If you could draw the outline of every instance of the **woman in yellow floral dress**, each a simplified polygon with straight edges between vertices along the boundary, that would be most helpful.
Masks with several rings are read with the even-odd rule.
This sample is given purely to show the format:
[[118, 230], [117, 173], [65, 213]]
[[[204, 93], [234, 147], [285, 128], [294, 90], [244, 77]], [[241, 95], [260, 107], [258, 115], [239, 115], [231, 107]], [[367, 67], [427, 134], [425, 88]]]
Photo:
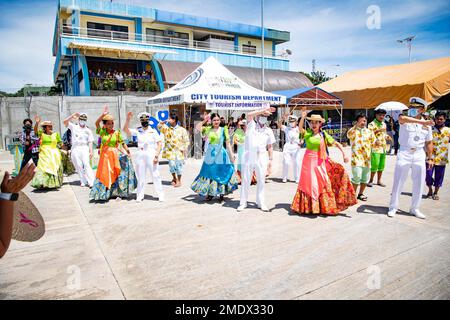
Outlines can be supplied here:
[[[35, 116], [35, 127], [34, 129], [40, 139], [39, 159], [36, 173], [32, 181], [32, 187], [38, 189], [53, 189], [61, 187], [63, 180], [63, 172], [61, 152], [59, 148], [61, 145], [61, 138], [58, 132], [53, 132], [53, 125], [51, 121], [41, 121], [40, 116]], [[40, 124], [43, 130], [38, 130]]]

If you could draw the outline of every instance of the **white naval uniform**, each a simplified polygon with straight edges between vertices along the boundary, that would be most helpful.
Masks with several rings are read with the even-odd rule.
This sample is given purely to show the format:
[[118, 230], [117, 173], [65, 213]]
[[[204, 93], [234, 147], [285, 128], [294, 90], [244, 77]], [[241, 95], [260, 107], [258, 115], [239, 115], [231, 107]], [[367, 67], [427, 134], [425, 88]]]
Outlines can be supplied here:
[[294, 174], [294, 178], [297, 184], [299, 182], [300, 172], [300, 154], [301, 150], [300, 145], [300, 132], [298, 127], [293, 128], [289, 126], [284, 126], [283, 130], [285, 134], [286, 143], [283, 148], [283, 180], [288, 178], [289, 166], [293, 163]]
[[252, 174], [255, 170], [257, 179], [257, 189], [256, 202], [259, 207], [265, 207], [265, 201], [264, 191], [265, 187], [265, 178], [267, 171], [269, 160], [268, 152], [267, 149], [268, 145], [272, 145], [276, 140], [272, 130], [266, 126], [262, 127], [254, 121], [250, 121], [247, 126], [245, 137], [244, 154], [241, 166], [242, 170], [242, 176], [240, 202], [240, 206], [246, 206], [247, 204], [249, 190], [251, 183]]
[[425, 142], [432, 141], [432, 130], [430, 125], [426, 130], [422, 125], [409, 123], [400, 125], [399, 136], [399, 140], [400, 148], [398, 152], [394, 175], [394, 181], [389, 210], [398, 210], [399, 198], [411, 168], [413, 182], [411, 212], [418, 210], [421, 202], [423, 189], [425, 185], [426, 167], [426, 163]]
[[159, 171], [158, 164], [154, 165], [153, 161], [156, 153], [157, 143], [162, 141], [162, 138], [155, 129], [148, 127], [146, 131], [141, 128], [135, 129], [130, 129], [131, 134], [137, 137], [138, 150], [134, 161], [136, 169], [136, 173], [138, 182], [137, 193], [137, 200], [141, 202], [144, 198], [147, 171], [150, 170], [152, 174], [152, 178], [155, 191], [160, 201], [164, 200], [164, 196], [162, 186], [162, 182]]
[[93, 134], [91, 129], [86, 126], [82, 127], [80, 125], [69, 122], [68, 128], [71, 130], [72, 141], [71, 154], [71, 159], [74, 166], [79, 176], [82, 185], [86, 185], [93, 186], [95, 176], [91, 167], [90, 162], [90, 152], [89, 143], [93, 143], [94, 139]]

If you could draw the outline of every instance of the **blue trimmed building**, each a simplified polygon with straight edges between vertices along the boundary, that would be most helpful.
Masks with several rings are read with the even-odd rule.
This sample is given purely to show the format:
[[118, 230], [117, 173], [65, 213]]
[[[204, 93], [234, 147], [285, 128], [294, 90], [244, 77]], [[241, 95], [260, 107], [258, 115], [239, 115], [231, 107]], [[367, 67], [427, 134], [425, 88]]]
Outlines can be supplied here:
[[[87, 96], [100, 94], [105, 91], [141, 91], [147, 94], [160, 92], [176, 83], [209, 57], [214, 56], [225, 65], [231, 67], [244, 81], [253, 79], [258, 76], [261, 65], [261, 27], [207, 18], [102, 0], [59, 0], [54, 29], [53, 46], [53, 53], [55, 57], [54, 74], [54, 82], [61, 85], [65, 94], [75, 96]], [[290, 32], [268, 29], [264, 29], [265, 41], [264, 60], [268, 85], [276, 83], [274, 87], [266, 90], [287, 90], [311, 84], [300, 74], [289, 71], [289, 61], [286, 54], [278, 52], [278, 46], [290, 40]]]

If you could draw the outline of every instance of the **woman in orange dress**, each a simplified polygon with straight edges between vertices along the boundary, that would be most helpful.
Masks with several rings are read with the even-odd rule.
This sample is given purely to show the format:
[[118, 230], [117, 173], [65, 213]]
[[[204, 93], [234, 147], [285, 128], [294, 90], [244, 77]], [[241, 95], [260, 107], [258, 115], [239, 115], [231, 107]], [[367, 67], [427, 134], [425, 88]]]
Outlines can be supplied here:
[[[100, 157], [96, 174], [96, 178], [93, 186], [90, 192], [89, 200], [100, 201], [107, 201], [111, 198], [128, 198], [133, 191], [137, 188], [137, 180], [130, 156], [130, 152], [122, 137], [120, 130], [114, 130], [114, 119], [106, 107], [103, 113], [96, 122], [96, 132], [101, 138], [101, 146]], [[103, 121], [103, 128], [99, 125]]]
[[[337, 142], [328, 134], [320, 129], [325, 121], [320, 115], [313, 115], [307, 119], [306, 108], [302, 108], [302, 117], [299, 124], [301, 137], [306, 143], [306, 151], [303, 159], [299, 185], [291, 207], [294, 212], [301, 214], [315, 214], [336, 215], [351, 206], [357, 203], [355, 192], [348, 176], [343, 166], [329, 159], [327, 146], [336, 146], [341, 151], [345, 164], [350, 160], [346, 155], [341, 144]], [[309, 120], [309, 128], [305, 130], [303, 127], [305, 119]]]

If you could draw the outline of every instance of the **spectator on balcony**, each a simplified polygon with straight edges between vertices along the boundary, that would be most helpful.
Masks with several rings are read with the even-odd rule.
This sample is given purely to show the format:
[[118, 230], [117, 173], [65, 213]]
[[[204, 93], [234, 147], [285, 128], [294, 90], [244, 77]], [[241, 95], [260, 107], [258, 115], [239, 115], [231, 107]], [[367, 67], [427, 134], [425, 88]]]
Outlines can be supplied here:
[[117, 81], [117, 86], [120, 91], [124, 90], [124, 78], [122, 72], [121, 72], [117, 74], [116, 73], [115, 77]]

